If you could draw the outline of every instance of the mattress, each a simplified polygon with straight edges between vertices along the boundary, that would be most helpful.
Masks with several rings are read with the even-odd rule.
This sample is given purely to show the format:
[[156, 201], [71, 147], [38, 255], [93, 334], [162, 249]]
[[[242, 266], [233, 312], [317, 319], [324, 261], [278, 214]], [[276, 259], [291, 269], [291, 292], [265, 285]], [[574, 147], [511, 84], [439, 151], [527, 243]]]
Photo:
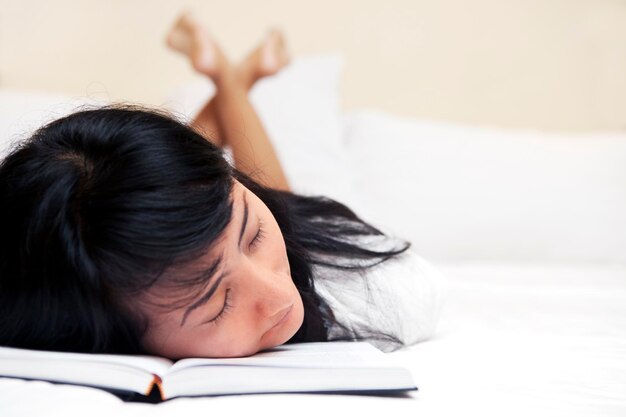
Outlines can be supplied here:
[[449, 283], [449, 294], [436, 335], [429, 340], [389, 354], [411, 369], [419, 390], [402, 398], [348, 395], [296, 394], [273, 394], [177, 399], [156, 405], [139, 403], [124, 403], [116, 397], [100, 390], [41, 382], [0, 378], [0, 414], [4, 417], [111, 415], [120, 416], [148, 415], [244, 415], [313, 415], [352, 412], [374, 415], [441, 416], [471, 415], [492, 416], [540, 415], [545, 416], [626, 416], [626, 266], [619, 264], [556, 264], [466, 263], [439, 265]]

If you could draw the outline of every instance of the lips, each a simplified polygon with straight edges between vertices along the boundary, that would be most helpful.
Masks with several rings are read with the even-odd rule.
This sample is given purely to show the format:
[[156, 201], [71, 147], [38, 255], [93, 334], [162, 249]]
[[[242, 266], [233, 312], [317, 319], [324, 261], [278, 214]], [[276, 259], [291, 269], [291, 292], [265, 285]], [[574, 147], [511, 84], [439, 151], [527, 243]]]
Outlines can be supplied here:
[[271, 327], [272, 329], [280, 325], [284, 322], [286, 321], [286, 320], [293, 308], [293, 305], [294, 304], [290, 305], [280, 317], [280, 319]]

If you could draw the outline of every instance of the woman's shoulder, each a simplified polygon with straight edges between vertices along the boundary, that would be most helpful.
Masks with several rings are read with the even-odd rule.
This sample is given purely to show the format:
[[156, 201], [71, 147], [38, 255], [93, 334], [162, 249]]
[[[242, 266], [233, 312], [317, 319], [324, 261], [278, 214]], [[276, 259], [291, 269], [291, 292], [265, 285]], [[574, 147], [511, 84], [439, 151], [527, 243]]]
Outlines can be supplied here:
[[[445, 278], [438, 268], [417, 253], [414, 248], [410, 247], [403, 252], [358, 274], [349, 274], [329, 268], [317, 268], [315, 286], [319, 293], [329, 304], [339, 319], [360, 327], [367, 326], [371, 328], [393, 331], [404, 345], [410, 345], [429, 338], [435, 333], [437, 321], [441, 313], [447, 290]], [[360, 242], [378, 250], [396, 247], [399, 241], [396, 237], [365, 237]]]

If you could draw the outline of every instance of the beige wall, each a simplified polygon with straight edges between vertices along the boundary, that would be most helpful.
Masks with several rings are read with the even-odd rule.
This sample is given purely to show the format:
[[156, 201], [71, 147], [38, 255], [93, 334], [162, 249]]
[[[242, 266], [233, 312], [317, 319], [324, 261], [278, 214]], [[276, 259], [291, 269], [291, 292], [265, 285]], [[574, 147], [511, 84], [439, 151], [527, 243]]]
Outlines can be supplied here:
[[276, 0], [252, 1], [76, 0], [0, 0], [0, 87], [68, 92], [159, 104], [173, 87], [194, 77], [186, 61], [164, 49], [163, 36], [178, 12], [190, 6], [209, 26], [232, 59], [240, 59], [272, 23], [285, 29], [294, 56], [338, 50], [347, 58], [342, 91], [345, 109], [372, 107], [403, 115], [457, 122], [563, 130], [603, 129], [626, 129], [626, 0], [391, 0], [383, 1], [335, 0], [300, 1]]

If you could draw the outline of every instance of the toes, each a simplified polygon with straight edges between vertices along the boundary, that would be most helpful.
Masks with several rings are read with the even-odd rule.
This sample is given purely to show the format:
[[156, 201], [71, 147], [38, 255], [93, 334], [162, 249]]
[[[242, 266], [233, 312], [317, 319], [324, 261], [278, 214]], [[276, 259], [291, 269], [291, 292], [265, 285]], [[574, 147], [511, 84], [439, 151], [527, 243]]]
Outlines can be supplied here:
[[273, 51], [280, 57], [288, 55], [287, 50], [285, 38], [282, 31], [277, 28], [271, 28], [267, 36], [266, 41], [267, 44], [271, 45]]
[[198, 28], [200, 25], [198, 20], [196, 19], [191, 11], [187, 11], [182, 13], [176, 23], [176, 26], [183, 27], [192, 30]]
[[274, 74], [290, 62], [290, 58], [286, 49], [284, 36], [281, 30], [276, 27], [270, 27], [261, 41], [243, 60], [239, 65], [239, 69], [241, 73], [248, 74], [252, 85], [257, 79]]
[[278, 65], [283, 66], [287, 64], [290, 60], [290, 58], [286, 45], [285, 37], [282, 31], [278, 27], [274, 27], [270, 29], [268, 35], [267, 42], [272, 45], [273, 52], [276, 56], [275, 60], [276, 60]]

